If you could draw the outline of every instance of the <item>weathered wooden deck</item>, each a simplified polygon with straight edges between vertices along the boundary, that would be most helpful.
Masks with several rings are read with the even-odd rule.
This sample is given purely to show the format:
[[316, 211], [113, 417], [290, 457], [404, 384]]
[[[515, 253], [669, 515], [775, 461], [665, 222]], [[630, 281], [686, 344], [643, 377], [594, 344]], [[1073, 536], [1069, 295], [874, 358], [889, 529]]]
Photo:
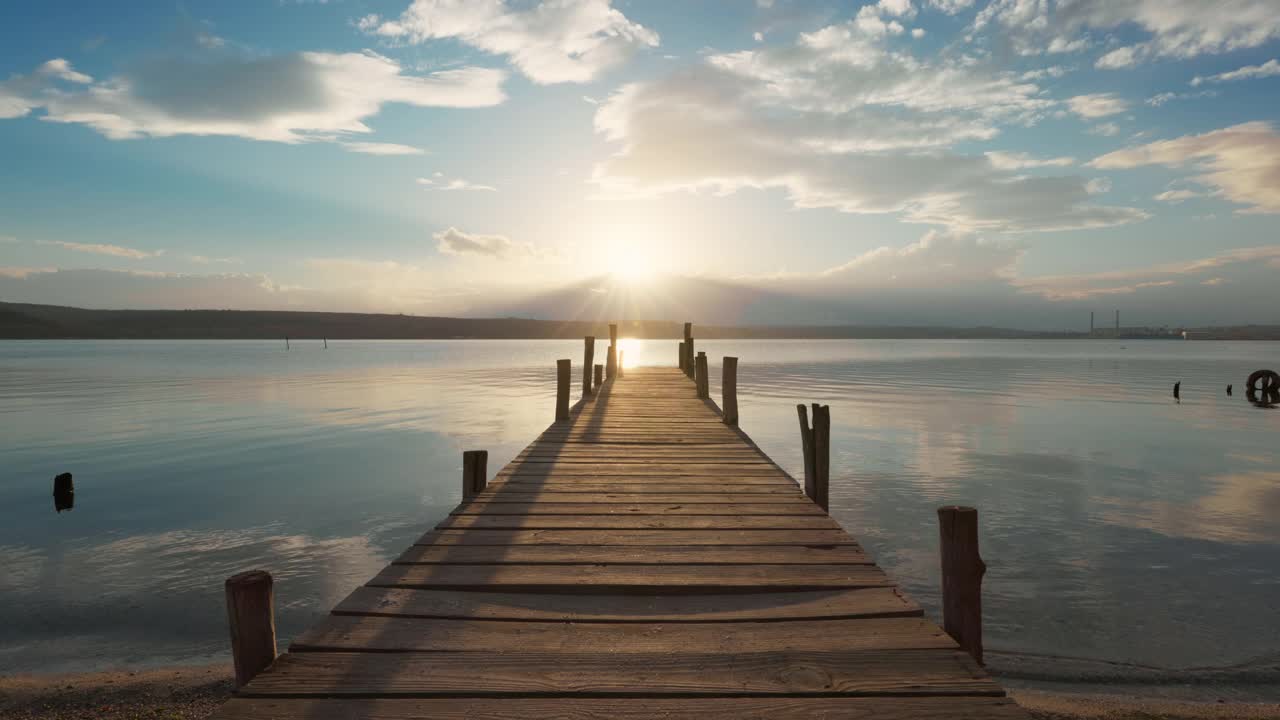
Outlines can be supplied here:
[[694, 385], [675, 368], [632, 369], [602, 387], [570, 420], [552, 425], [488, 484], [311, 629], [214, 716], [222, 720], [309, 718], [503, 718], [696, 718], [700, 720], [756, 718], [1025, 718], [1002, 690], [870, 560], [854, 539], [802, 494], [796, 483], [738, 431], [724, 424], [714, 405], [696, 397]]

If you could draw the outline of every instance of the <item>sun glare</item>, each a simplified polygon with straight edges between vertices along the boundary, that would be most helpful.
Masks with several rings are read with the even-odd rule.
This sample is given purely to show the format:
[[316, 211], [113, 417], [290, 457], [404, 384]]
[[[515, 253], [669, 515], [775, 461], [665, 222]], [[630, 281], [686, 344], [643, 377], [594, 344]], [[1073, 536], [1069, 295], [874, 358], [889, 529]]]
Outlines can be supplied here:
[[610, 250], [606, 260], [606, 266], [614, 277], [629, 284], [639, 284], [650, 280], [655, 272], [652, 260], [643, 249], [632, 243], [614, 245]]

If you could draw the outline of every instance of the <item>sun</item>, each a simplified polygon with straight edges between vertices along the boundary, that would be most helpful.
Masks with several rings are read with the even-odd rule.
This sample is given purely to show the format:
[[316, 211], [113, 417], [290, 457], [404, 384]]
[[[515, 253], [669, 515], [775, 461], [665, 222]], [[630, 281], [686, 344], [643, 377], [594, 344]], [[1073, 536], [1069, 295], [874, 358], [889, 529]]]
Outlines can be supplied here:
[[654, 265], [651, 257], [641, 248], [634, 243], [618, 243], [610, 247], [605, 258], [605, 266], [613, 277], [628, 284], [641, 284], [650, 280], [654, 274]]

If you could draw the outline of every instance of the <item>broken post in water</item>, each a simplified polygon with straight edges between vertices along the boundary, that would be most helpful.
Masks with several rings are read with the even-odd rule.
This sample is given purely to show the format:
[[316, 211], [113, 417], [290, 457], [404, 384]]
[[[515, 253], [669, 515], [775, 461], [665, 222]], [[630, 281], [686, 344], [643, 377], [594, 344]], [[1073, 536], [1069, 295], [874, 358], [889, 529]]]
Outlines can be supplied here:
[[979, 554], [978, 541], [978, 513], [974, 507], [946, 506], [938, 509], [942, 583], [943, 624], [947, 633], [981, 665], [983, 661], [981, 586], [986, 567]]

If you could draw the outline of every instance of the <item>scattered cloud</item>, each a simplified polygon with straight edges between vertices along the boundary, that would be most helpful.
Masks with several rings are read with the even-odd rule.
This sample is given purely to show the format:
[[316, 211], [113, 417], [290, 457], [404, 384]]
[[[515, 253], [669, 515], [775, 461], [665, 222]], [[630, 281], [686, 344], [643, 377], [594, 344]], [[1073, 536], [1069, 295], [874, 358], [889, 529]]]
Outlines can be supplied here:
[[1220, 83], [1269, 77], [1280, 74], [1280, 60], [1272, 59], [1261, 65], [1245, 66], [1232, 71], [1209, 76], [1197, 76], [1189, 83], [1193, 86], [1198, 86], [1205, 83]]
[[1016, 170], [1046, 167], [1064, 167], [1073, 165], [1076, 159], [1066, 156], [1050, 158], [1037, 158], [1025, 153], [997, 151], [991, 151], [984, 153], [994, 168], [1001, 170]]
[[437, 173], [432, 177], [419, 177], [414, 181], [418, 184], [433, 189], [448, 191], [483, 191], [496, 192], [497, 188], [493, 186], [474, 183], [460, 178], [446, 179], [441, 173]]
[[1121, 132], [1120, 128], [1115, 122], [1106, 122], [1095, 125], [1088, 129], [1088, 133], [1105, 137], [1113, 137], [1117, 135]]
[[55, 246], [72, 251], [133, 259], [142, 259], [160, 256], [164, 254], [163, 250], [151, 252], [110, 244], [68, 242], [64, 241], [37, 241], [38, 245]]
[[346, 149], [353, 152], [383, 156], [418, 155], [424, 155], [426, 151], [418, 147], [401, 144], [368, 142], [342, 142], [341, 145]]
[[242, 264], [243, 261], [239, 258], [233, 257], [213, 257], [201, 255], [191, 255], [187, 258], [192, 262], [199, 264]]
[[1214, 194], [1245, 206], [1243, 212], [1264, 213], [1280, 213], [1280, 136], [1268, 122], [1250, 122], [1198, 135], [1188, 135], [1109, 153], [1089, 162], [1090, 166], [1103, 169], [1126, 169], [1152, 165], [1194, 168], [1197, 172], [1190, 180], [1213, 190]]
[[1154, 107], [1160, 107], [1171, 101], [1197, 99], [1214, 97], [1218, 94], [1216, 91], [1206, 90], [1207, 91], [1180, 93], [1170, 92], [1161, 93], [1148, 98], [1144, 102], [1148, 105]]
[[704, 63], [654, 81], [625, 85], [596, 111], [595, 129], [621, 149], [595, 168], [594, 179], [606, 191], [648, 194], [703, 189], [726, 194], [745, 189], [783, 188], [796, 208], [829, 208], [852, 213], [899, 213], [908, 221], [940, 224], [957, 229], [997, 231], [1052, 230], [1116, 225], [1143, 219], [1145, 214], [1134, 208], [1091, 205], [1084, 177], [1019, 177], [996, 165], [1013, 157], [966, 156], [945, 149], [964, 140], [991, 140], [1003, 124], [1033, 122], [1054, 105], [1035, 83], [972, 63], [930, 63], [881, 43], [882, 32], [865, 28], [857, 19], [801, 34], [793, 45], [707, 56]]
[[[1080, 51], [1099, 45], [1112, 48], [1097, 58], [1095, 66], [1106, 69], [1127, 68], [1144, 61], [1160, 58], [1182, 59], [1258, 46], [1280, 36], [1280, 17], [1275, 0], [1218, 0], [1212, 3], [1193, 0], [992, 0], [975, 18], [972, 31], [998, 30], [1001, 38], [1018, 54], [1031, 55]], [[1110, 41], [1117, 37], [1130, 38], [1132, 30], [1143, 34], [1138, 42], [1113, 47]]]
[[[176, 58], [155, 59], [138, 64], [125, 73], [99, 83], [75, 71], [63, 60], [50, 60], [30, 75], [13, 78], [0, 86], [0, 117], [19, 117], [41, 108], [45, 121], [83, 124], [112, 139], [189, 135], [222, 135], [277, 142], [332, 141], [347, 135], [372, 132], [363, 121], [377, 114], [385, 104], [397, 103], [423, 107], [482, 107], [500, 104], [505, 98], [501, 88], [506, 74], [500, 70], [471, 67], [445, 70], [425, 75], [408, 75], [396, 61], [373, 53], [331, 53], [305, 52], [271, 57], [231, 57], [221, 52], [208, 59]], [[54, 87], [55, 80], [82, 86], [70, 90]]]
[[504, 258], [518, 252], [528, 252], [530, 248], [527, 244], [521, 245], [502, 235], [489, 235], [468, 233], [451, 226], [446, 230], [435, 233], [433, 237], [437, 243], [437, 249], [443, 254], [457, 256], [480, 256], [496, 258]]
[[[1123, 294], [1130, 295], [1146, 289], [1175, 287], [1222, 285], [1226, 282], [1203, 283], [1204, 279], [1223, 278], [1223, 271], [1257, 270], [1260, 263], [1280, 261], [1280, 246], [1266, 246], [1229, 250], [1213, 256], [1188, 261], [1165, 263], [1139, 269], [1052, 276], [1044, 276], [1018, 279], [1015, 284], [1026, 292], [1038, 294], [1052, 300], [1084, 300], [1092, 297]], [[1265, 296], [1254, 298], [1260, 303], [1265, 302]], [[1195, 302], [1199, 299], [1186, 296], [1185, 300]]]
[[1094, 119], [1122, 113], [1128, 109], [1127, 102], [1113, 93], [1079, 95], [1071, 98], [1067, 102], [1070, 110], [1085, 119]]
[[1154, 196], [1154, 199], [1161, 202], [1176, 204], [1192, 199], [1205, 197], [1204, 193], [1186, 189], [1175, 189], [1162, 192]]
[[636, 50], [659, 45], [658, 33], [628, 19], [623, 13], [611, 6], [611, 0], [544, 0], [535, 4], [513, 8], [504, 0], [415, 0], [397, 19], [385, 19], [377, 15], [368, 15], [357, 22], [358, 29], [386, 38], [415, 43], [438, 39], [453, 38], [482, 51], [508, 57], [511, 63], [534, 82], [541, 84], [588, 82], [604, 71], [622, 63]]

